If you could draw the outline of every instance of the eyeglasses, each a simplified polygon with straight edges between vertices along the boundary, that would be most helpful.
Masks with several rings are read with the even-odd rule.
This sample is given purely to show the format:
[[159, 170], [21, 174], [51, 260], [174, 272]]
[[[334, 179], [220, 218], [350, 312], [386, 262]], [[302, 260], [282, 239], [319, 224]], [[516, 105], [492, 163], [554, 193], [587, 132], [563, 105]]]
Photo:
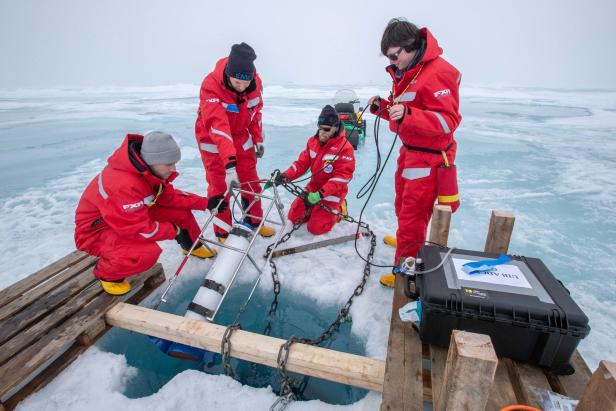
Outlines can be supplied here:
[[332, 127], [319, 126], [319, 129], [320, 131], [329, 132], [332, 130]]
[[399, 56], [404, 48], [405, 47], [400, 47], [396, 52], [391, 54], [387, 54], [386, 57], [391, 61], [397, 61]]

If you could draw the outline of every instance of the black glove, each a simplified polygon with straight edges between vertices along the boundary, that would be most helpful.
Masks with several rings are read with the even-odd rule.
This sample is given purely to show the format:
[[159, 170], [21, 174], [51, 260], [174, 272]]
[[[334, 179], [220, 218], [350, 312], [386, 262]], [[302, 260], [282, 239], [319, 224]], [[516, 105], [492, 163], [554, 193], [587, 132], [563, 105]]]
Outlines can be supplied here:
[[381, 100], [380, 96], [377, 100], [376, 98], [375, 100], [371, 105], [371, 111], [379, 113], [378, 112], [380, 108]]
[[261, 143], [257, 143], [255, 144], [256, 156], [258, 159], [262, 158], [264, 154], [264, 145]]
[[176, 225], [177, 231], [178, 232], [175, 238], [175, 239], [182, 248], [187, 251], [192, 247], [192, 241], [188, 232], [186, 229], [180, 229], [180, 227]]
[[[208, 210], [212, 211], [218, 206], [218, 213], [219, 212], [225, 211], [227, 209], [228, 205], [227, 201], [225, 201], [223, 195], [217, 195], [208, 198], [208, 202], [207, 207]], [[219, 201], [220, 203], [219, 207], [218, 205], [219, 203]], [[222, 200], [224, 201], [220, 202]]]

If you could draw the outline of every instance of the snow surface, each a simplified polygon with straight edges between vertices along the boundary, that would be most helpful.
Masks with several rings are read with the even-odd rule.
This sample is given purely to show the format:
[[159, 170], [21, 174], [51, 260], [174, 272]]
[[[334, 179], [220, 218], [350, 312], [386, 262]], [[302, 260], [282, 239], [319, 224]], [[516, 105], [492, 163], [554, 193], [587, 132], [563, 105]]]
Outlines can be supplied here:
[[[615, 187], [616, 141], [616, 92], [467, 87], [462, 90], [463, 122], [457, 133], [460, 186], [463, 205], [453, 218], [449, 244], [468, 249], [482, 249], [491, 209], [511, 210], [517, 217], [510, 252], [543, 258], [549, 268], [565, 283], [591, 320], [592, 333], [579, 346], [593, 370], [601, 359], [616, 361], [616, 285], [613, 259], [616, 249]], [[73, 250], [74, 210], [83, 188], [104, 166], [106, 157], [116, 148], [125, 133], [161, 129], [174, 133], [182, 148], [178, 188], [204, 194], [203, 170], [193, 133], [198, 87], [191, 84], [174, 87], [122, 88], [75, 90], [25, 90], [0, 93], [0, 168], [5, 182], [0, 188], [1, 266], [6, 267], [0, 279], [2, 289]], [[138, 371], [127, 365], [126, 357], [90, 348], [52, 383], [20, 404], [20, 410], [108, 409], [115, 406], [130, 410], [173, 409], [267, 409], [276, 397], [270, 389], [246, 387], [227, 377], [185, 370], [154, 395], [131, 400], [122, 393]], [[319, 108], [328, 103], [340, 87], [270, 86], [265, 88], [264, 126], [266, 135], [266, 156], [259, 163], [260, 175], [265, 176], [275, 168], [287, 168], [314, 129]], [[350, 243], [279, 260], [282, 286], [320, 304], [342, 304], [360, 279], [363, 266]], [[352, 334], [365, 343], [367, 356], [385, 359], [392, 292], [378, 285], [378, 276], [385, 271], [374, 268], [363, 296], [352, 306]], [[393, 176], [397, 147], [364, 216], [379, 237], [396, 229], [393, 208]], [[355, 200], [353, 196], [373, 171], [376, 150], [371, 142], [357, 152], [358, 166], [349, 196], [351, 214], [356, 216], [364, 200]], [[372, 393], [350, 406], [331, 406], [319, 401], [295, 403], [288, 409], [378, 409], [380, 395]], [[174, 272], [181, 258], [174, 242], [163, 242], [161, 261], [168, 276]], [[354, 87], [363, 103], [373, 94], [388, 95], [388, 85]], [[211, 261], [191, 261], [183, 273], [188, 279], [201, 275]], [[381, 264], [390, 264], [394, 250], [379, 243], [375, 260]], [[353, 226], [341, 224], [322, 239], [353, 232]], [[300, 244], [313, 240], [304, 228], [289, 244]], [[389, 148], [392, 136], [382, 127], [381, 151]], [[247, 269], [237, 286], [249, 284], [255, 274]], [[267, 271], [259, 288], [270, 291], [272, 285]], [[259, 252], [270, 242], [261, 240], [257, 245]], [[151, 305], [158, 295], [152, 295], [144, 304]], [[205, 220], [205, 213], [195, 213], [200, 222]], [[282, 199], [288, 204], [292, 198], [285, 192]], [[360, 250], [367, 250], [366, 240], [359, 243]], [[372, 116], [368, 116], [371, 137]]]

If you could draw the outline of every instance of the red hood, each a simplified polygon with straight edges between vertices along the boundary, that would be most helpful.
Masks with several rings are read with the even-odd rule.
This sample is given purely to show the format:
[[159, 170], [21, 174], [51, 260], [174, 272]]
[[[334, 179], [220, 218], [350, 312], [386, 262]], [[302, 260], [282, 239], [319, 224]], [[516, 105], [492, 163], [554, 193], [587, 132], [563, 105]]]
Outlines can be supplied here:
[[226, 67], [228, 59], [228, 57], [224, 57], [220, 59], [219, 59], [216, 64], [212, 74], [217, 83], [221, 83], [224, 84], [224, 71]]
[[153, 185], [158, 184], [165, 184], [171, 182], [179, 175], [175, 171], [166, 181], [161, 179], [153, 174], [150, 169], [140, 156], [139, 149], [143, 140], [143, 136], [135, 134], [127, 134], [122, 144], [107, 160], [109, 167], [114, 169], [136, 174], [141, 175], [149, 182]]
[[[443, 52], [442, 48], [438, 44], [437, 40], [435, 38], [428, 29], [424, 27], [425, 28], [420, 29], [420, 36], [426, 40], [426, 48], [423, 56], [420, 63], [424, 64], [439, 57]], [[390, 65], [386, 67], [386, 71], [395, 79], [395, 65]], [[414, 69], [411, 68], [409, 71]]]
[[443, 52], [442, 48], [439, 45], [437, 41], [430, 31], [426, 28], [422, 28], [420, 31], [420, 36], [426, 39], [426, 49], [423, 57], [421, 61], [423, 63], [427, 62], [431, 60], [435, 59], [440, 56]]

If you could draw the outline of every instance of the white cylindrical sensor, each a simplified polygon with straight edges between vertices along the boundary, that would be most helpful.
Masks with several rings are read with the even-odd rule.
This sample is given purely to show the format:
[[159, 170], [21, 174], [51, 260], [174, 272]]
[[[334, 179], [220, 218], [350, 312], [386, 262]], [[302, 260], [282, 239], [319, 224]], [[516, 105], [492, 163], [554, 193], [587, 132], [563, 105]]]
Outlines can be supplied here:
[[[215, 312], [227, 290], [231, 285], [234, 275], [242, 260], [244, 253], [226, 248], [222, 247], [197, 293], [189, 305], [188, 310], [185, 315], [186, 318], [201, 320], [207, 320], [208, 317], [212, 318]], [[224, 244], [243, 251], [247, 251], [254, 233], [252, 229], [236, 222], [233, 226]]]

